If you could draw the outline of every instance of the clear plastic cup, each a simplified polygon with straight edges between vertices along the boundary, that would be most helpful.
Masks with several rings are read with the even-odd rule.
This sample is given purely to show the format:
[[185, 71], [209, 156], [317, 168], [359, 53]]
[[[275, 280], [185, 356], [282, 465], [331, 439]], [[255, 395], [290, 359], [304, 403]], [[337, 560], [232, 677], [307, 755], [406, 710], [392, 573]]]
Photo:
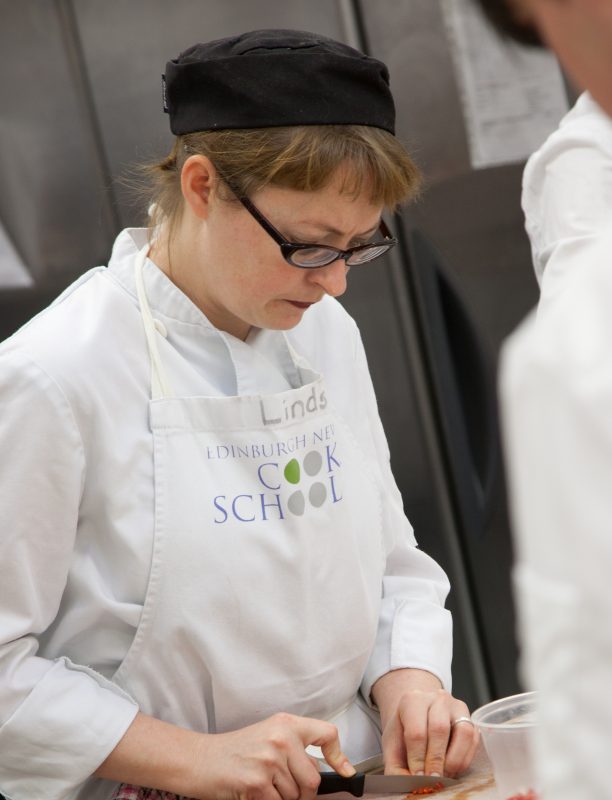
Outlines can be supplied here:
[[534, 727], [537, 723], [537, 692], [528, 692], [500, 699], [479, 708], [472, 715], [472, 720], [481, 732], [482, 740], [491, 764], [500, 800], [505, 800], [523, 795], [530, 798], [538, 792], [533, 766], [531, 736]]

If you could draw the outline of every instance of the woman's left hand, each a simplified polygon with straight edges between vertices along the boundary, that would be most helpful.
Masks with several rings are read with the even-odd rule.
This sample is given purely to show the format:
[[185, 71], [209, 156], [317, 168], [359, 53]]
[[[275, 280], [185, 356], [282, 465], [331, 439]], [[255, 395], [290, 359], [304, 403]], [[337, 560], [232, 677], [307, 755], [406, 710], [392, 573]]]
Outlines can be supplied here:
[[381, 713], [383, 750], [385, 774], [417, 774], [457, 776], [467, 768], [472, 760], [479, 742], [478, 730], [468, 721], [455, 722], [470, 717], [468, 706], [444, 690], [437, 678], [426, 671], [414, 669], [400, 669], [388, 673], [380, 678], [373, 687], [372, 695]]

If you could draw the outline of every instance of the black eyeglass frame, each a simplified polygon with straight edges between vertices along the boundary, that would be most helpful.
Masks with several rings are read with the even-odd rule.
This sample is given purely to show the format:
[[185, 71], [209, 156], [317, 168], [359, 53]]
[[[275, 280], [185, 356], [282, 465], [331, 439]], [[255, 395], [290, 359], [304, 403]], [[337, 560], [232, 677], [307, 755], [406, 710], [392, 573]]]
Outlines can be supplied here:
[[[327, 245], [315, 243], [297, 243], [291, 242], [284, 237], [247, 197], [234, 192], [241, 203], [250, 214], [280, 247], [284, 259], [292, 266], [303, 269], [315, 269], [327, 266], [340, 258], [344, 259], [346, 266], [360, 266], [375, 260], [387, 252], [399, 242], [393, 237], [384, 220], [381, 218], [379, 229], [385, 238], [384, 241], [367, 243], [344, 250]], [[293, 261], [293, 256], [296, 252], [307, 249], [318, 249], [330, 251], [330, 259], [322, 264], [310, 265], [300, 264]], [[382, 247], [386, 248], [381, 252], [376, 254], [370, 259], [352, 264], [348, 261], [352, 255], [361, 251]]]

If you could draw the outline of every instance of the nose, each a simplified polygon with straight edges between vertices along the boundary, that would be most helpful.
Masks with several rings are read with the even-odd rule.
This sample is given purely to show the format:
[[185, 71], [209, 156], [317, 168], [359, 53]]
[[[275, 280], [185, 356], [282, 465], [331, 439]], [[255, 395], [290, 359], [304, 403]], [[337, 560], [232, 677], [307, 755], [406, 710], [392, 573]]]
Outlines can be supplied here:
[[343, 259], [340, 258], [325, 266], [314, 269], [309, 272], [309, 276], [313, 282], [320, 286], [327, 294], [333, 297], [339, 297], [346, 291], [347, 285], [347, 275], [349, 268]]

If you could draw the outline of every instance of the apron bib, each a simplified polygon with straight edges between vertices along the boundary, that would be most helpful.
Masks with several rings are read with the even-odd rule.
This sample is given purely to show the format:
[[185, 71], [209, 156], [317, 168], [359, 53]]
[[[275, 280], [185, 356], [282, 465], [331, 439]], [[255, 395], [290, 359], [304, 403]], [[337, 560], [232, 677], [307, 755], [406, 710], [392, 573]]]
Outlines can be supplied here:
[[132, 644], [113, 680], [132, 695], [145, 714], [202, 732], [224, 732], [260, 721], [279, 711], [337, 721], [347, 756], [358, 761], [380, 752], [380, 738], [375, 716], [356, 695], [376, 637], [385, 562], [382, 535], [381, 493], [377, 481], [350, 430], [330, 405], [322, 377], [309, 368], [282, 335], [281, 345], [295, 388], [275, 394], [240, 393], [253, 382], [247, 371], [237, 368], [238, 397], [173, 397], [158, 351], [155, 327], [144, 290], [143, 271], [147, 251], [143, 249], [136, 260], [137, 289], [152, 365], [151, 427], [154, 443], [155, 501], [155, 532], [150, 576], [140, 624]]

